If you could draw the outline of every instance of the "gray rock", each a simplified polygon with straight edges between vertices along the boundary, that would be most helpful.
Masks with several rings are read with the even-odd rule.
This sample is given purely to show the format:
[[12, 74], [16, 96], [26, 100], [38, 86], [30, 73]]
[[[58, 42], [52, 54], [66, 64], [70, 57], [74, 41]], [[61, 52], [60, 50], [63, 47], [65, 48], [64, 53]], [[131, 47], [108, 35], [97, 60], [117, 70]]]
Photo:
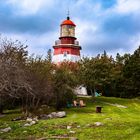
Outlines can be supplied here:
[[102, 126], [104, 124], [100, 122], [95, 122], [94, 125], [98, 126]]
[[10, 121], [18, 121], [23, 119], [24, 118], [20, 116], [20, 117], [15, 118]]
[[65, 117], [66, 116], [66, 112], [64, 111], [60, 111], [62, 112], [57, 112], [56, 117], [61, 118]]
[[112, 120], [112, 118], [105, 118], [105, 120]]
[[1, 129], [0, 131], [3, 132], [8, 132], [12, 130], [11, 127], [6, 127], [8, 128]]
[[52, 112], [51, 114], [54, 118], [57, 114], [56, 112]]
[[40, 116], [41, 119], [47, 119], [58, 118], [62, 118], [66, 116], [66, 112], [64, 111], [60, 111], [62, 112], [53, 112], [48, 115], [45, 114], [41, 115]]
[[37, 124], [35, 123], [37, 122], [33, 121], [29, 123], [31, 124], [29, 125], [32, 125]]
[[73, 127], [71, 126], [67, 126], [67, 129], [71, 129]]
[[51, 119], [54, 118], [57, 118], [57, 113], [56, 112], [53, 112], [47, 116]]
[[47, 118], [51, 119], [55, 117], [51, 114], [50, 114], [46, 116], [48, 117]]
[[28, 122], [32, 122], [32, 118], [27, 117], [26, 121]]
[[24, 127], [31, 126], [31, 124], [27, 123], [23, 125], [26, 126]]
[[69, 131], [69, 133], [73, 134], [77, 133], [74, 131]]
[[[32, 126], [33, 125], [36, 124], [36, 121], [34, 121], [31, 118], [29, 118], [28, 123], [24, 124], [25, 127], [27, 127], [27, 126]], [[32, 120], [32, 121], [31, 120]], [[31, 121], [31, 122], [30, 122]]]
[[49, 119], [48, 115], [47, 114], [43, 114], [39, 116], [40, 118], [41, 119], [45, 119], [43, 120]]
[[4, 114], [0, 114], [0, 118], [4, 117], [5, 115]]
[[38, 116], [37, 116], [32, 119], [32, 120], [38, 122]]

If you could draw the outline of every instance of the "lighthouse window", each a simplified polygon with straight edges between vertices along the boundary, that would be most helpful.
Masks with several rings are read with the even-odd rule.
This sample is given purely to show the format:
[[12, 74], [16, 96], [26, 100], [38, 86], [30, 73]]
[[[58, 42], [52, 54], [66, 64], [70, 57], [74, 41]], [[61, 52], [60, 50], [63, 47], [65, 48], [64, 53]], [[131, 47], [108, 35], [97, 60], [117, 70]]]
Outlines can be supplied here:
[[65, 52], [67, 51], [63, 52], [65, 58], [67, 56], [67, 52]]

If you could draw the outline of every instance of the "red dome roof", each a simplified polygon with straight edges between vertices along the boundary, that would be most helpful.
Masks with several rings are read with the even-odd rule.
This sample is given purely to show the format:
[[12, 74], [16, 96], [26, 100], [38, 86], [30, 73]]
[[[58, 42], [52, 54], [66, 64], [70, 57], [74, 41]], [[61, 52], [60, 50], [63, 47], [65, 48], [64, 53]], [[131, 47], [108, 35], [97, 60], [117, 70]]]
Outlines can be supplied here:
[[69, 25], [76, 26], [71, 20], [67, 19], [68, 20], [64, 20], [61, 24], [61, 26], [64, 25]]

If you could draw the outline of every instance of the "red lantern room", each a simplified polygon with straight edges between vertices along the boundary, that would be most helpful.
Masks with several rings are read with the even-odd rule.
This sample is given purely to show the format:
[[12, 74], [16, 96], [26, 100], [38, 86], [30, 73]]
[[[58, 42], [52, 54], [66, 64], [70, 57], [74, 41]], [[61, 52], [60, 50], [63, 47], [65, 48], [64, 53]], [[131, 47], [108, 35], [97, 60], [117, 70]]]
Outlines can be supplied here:
[[76, 40], [75, 33], [75, 28], [76, 26], [70, 19], [68, 15], [67, 19], [62, 22], [60, 26], [60, 35], [59, 40], [55, 41], [55, 45], [53, 46], [54, 50], [53, 57], [52, 59], [53, 63], [60, 64], [62, 62], [67, 61], [71, 62], [75, 62], [79, 60], [80, 60], [80, 54], [81, 46], [79, 46], [79, 42]]

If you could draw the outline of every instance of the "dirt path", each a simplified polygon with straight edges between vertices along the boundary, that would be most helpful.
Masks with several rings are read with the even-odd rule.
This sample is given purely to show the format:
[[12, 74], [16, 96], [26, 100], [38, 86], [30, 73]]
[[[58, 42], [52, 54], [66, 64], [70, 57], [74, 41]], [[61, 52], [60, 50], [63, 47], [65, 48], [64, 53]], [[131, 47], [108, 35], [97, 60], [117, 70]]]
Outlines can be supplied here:
[[116, 103], [114, 104], [106, 102], [103, 102], [103, 103], [114, 106], [121, 108], [127, 108], [127, 106], [124, 106]]

